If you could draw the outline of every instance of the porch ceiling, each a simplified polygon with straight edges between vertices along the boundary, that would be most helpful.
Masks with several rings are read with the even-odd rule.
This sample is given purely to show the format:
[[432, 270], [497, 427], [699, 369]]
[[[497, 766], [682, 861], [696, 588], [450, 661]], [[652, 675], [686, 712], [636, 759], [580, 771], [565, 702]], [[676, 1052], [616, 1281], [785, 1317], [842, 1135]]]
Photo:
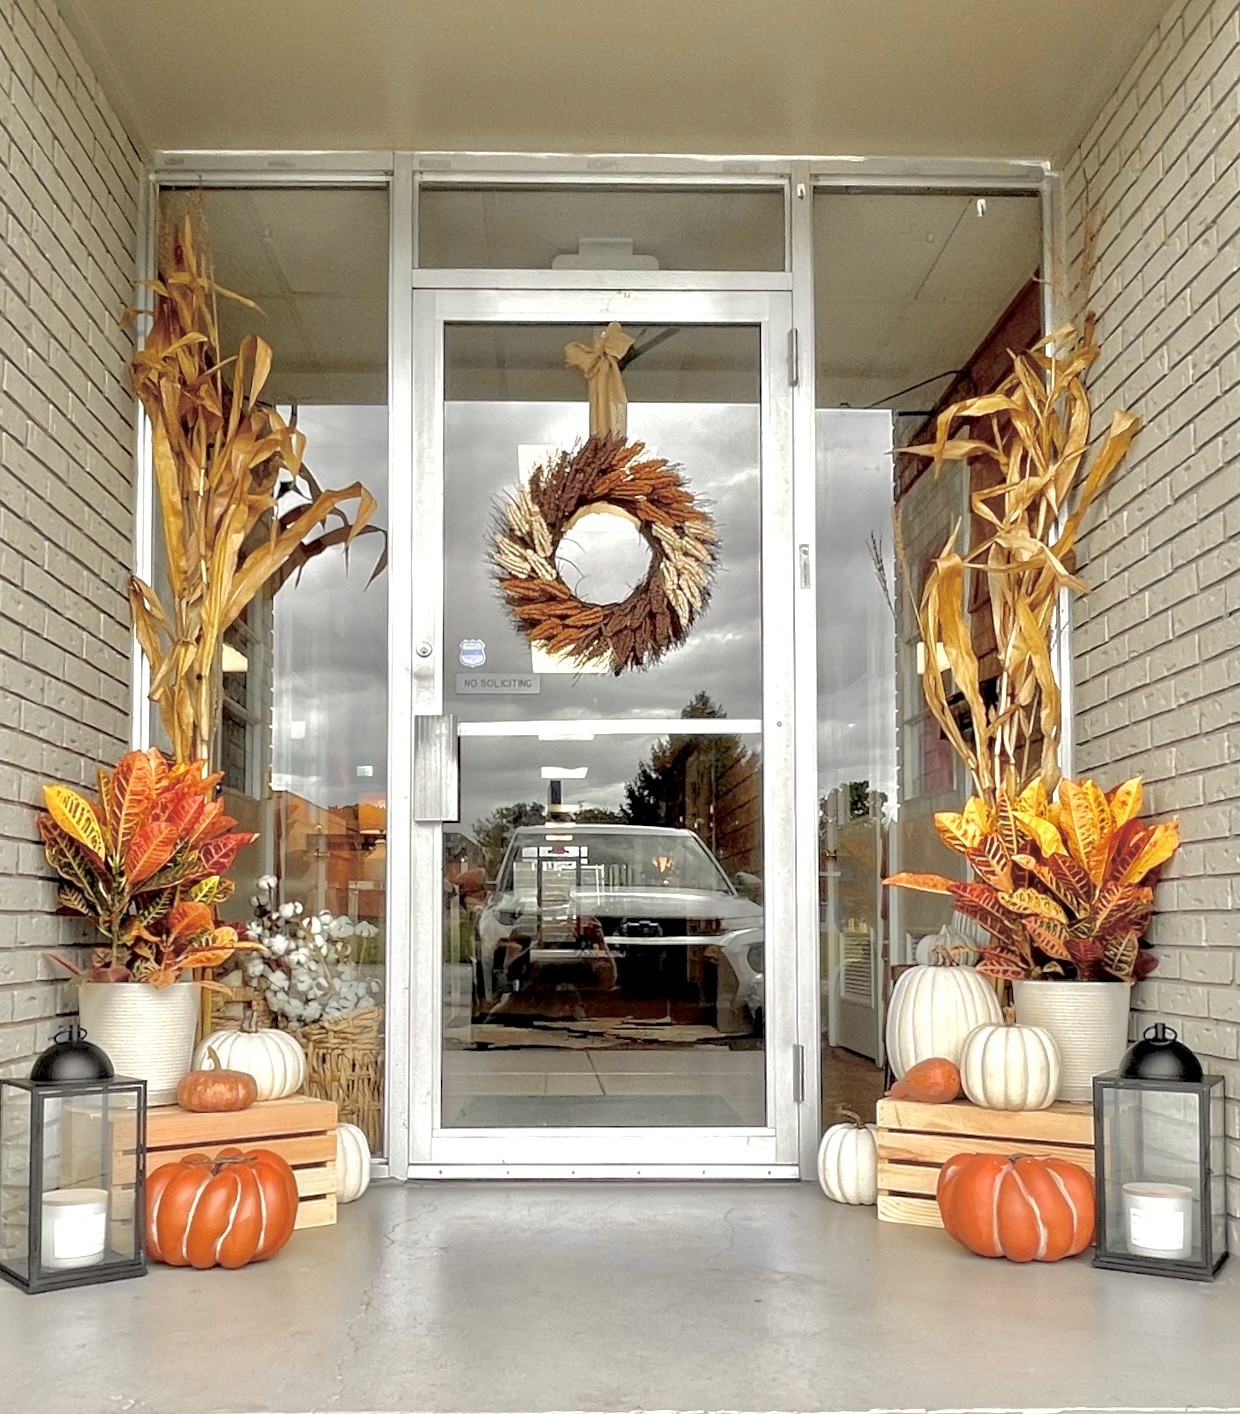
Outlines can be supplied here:
[[59, 0], [135, 139], [149, 148], [494, 150], [608, 152], [889, 154], [1058, 158], [1076, 139], [1168, 5], [1162, 0], [956, 0], [950, 5], [911, 0], [630, 0], [609, 10], [578, 0], [271, 0], [213, 0], [213, 4], [116, 4], [114, 0]]

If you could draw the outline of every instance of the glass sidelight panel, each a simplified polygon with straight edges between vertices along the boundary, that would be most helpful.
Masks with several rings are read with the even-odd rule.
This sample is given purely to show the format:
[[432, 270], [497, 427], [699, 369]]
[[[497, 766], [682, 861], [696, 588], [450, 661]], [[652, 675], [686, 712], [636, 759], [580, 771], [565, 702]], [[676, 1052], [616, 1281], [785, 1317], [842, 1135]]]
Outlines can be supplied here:
[[765, 1122], [763, 907], [760, 734], [750, 722], [704, 734], [687, 724], [662, 736], [548, 728], [532, 735], [465, 736], [461, 742], [461, 820], [445, 826], [442, 1124], [447, 1127], [754, 1126]]
[[[932, 439], [938, 411], [955, 400], [990, 390], [1008, 371], [1007, 350], [1025, 347], [1040, 334], [1041, 207], [1036, 192], [822, 191], [815, 194], [816, 369], [820, 889], [824, 1120], [843, 1102], [869, 1118], [882, 1087], [884, 1005], [894, 969], [914, 962], [918, 940], [950, 920], [950, 907], [941, 896], [884, 890], [880, 879], [896, 868], [950, 873], [960, 861], [943, 849], [932, 827], [934, 811], [960, 807], [966, 783], [943, 736], [925, 708], [918, 668], [917, 604], [925, 571], [957, 523], [967, 546], [970, 516], [961, 466], [947, 465], [935, 476], [925, 460], [899, 454], [898, 448]], [[989, 616], [975, 593], [969, 605], [980, 635]]]
[[[255, 900], [301, 910], [281, 925], [289, 943], [263, 974], [229, 968], [238, 999], [224, 1005], [222, 1020], [236, 1022], [245, 1007], [269, 1005], [277, 1025], [297, 1031], [323, 1055], [348, 1047], [355, 1070], [349, 1083], [321, 1073], [314, 1085], [341, 1106], [341, 1119], [362, 1124], [376, 1155], [384, 1151], [383, 1105], [387, 874], [387, 581], [367, 582], [383, 550], [383, 536], [369, 533], [348, 549], [332, 547], [266, 588], [230, 632], [225, 652], [221, 758], [228, 811], [260, 836], [238, 859], [236, 894], [224, 915], [239, 924], [256, 918]], [[252, 187], [162, 192], [162, 217], [167, 223], [187, 207], [205, 222], [205, 240], [219, 284], [257, 302], [258, 309], [220, 297], [217, 314], [225, 355], [253, 332], [273, 346], [272, 374], [263, 392], [306, 434], [305, 471], [324, 489], [360, 481], [379, 503], [372, 527], [388, 525], [388, 194], [387, 189]], [[305, 476], [283, 488], [276, 509], [281, 516], [307, 501], [311, 482]]]

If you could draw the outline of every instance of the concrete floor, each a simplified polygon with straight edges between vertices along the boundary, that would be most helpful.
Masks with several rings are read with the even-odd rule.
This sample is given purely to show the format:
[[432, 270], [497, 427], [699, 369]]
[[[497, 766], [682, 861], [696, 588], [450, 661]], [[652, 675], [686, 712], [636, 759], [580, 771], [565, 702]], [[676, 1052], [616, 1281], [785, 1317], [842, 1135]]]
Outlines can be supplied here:
[[315, 1411], [919, 1410], [988, 1408], [1165, 1409], [1240, 1408], [1240, 1265], [1209, 1285], [1097, 1272], [1084, 1260], [1025, 1268], [971, 1257], [939, 1232], [877, 1224], [872, 1210], [832, 1206], [810, 1185], [457, 1184], [375, 1187], [332, 1228], [303, 1232], [271, 1263], [234, 1273], [155, 1269], [143, 1280], [34, 1298], [0, 1289], [0, 1407], [8, 1414], [299, 1414]]

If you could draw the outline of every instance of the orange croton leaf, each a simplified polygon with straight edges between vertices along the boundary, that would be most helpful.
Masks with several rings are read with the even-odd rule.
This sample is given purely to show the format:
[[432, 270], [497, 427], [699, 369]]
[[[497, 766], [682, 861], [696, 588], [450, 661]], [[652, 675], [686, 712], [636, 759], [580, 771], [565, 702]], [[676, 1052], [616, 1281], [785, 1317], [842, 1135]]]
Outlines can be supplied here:
[[1018, 918], [1014, 917], [1003, 908], [996, 890], [984, 883], [952, 881], [949, 891], [958, 910], [983, 925], [995, 940], [1005, 941], [1010, 949], [1019, 950], [1025, 946]]
[[200, 867], [205, 874], [224, 874], [231, 867], [238, 851], [255, 840], [258, 835], [252, 832], [239, 832], [221, 836], [202, 845], [199, 850]]
[[180, 968], [173, 965], [153, 969], [146, 971], [141, 980], [157, 990], [162, 990], [179, 981]]
[[975, 968], [979, 973], [1004, 980], [1019, 981], [1027, 979], [1029, 975], [1029, 967], [1016, 953], [991, 947], [985, 953]]
[[130, 841], [156, 801], [158, 788], [155, 767], [148, 752], [134, 751], [122, 757], [112, 777], [108, 814], [114, 848], [117, 854], [124, 857]]
[[168, 792], [151, 811], [150, 820], [170, 825], [175, 829], [179, 841], [190, 838], [197, 829], [206, 808], [206, 802], [191, 790], [182, 788]]
[[1073, 855], [1063, 852], [1050, 857], [1045, 864], [1049, 874], [1055, 881], [1053, 888], [1060, 898], [1078, 913], [1088, 910], [1094, 896], [1094, 887], [1086, 869]]
[[984, 836], [977, 847], [968, 851], [966, 857], [978, 878], [1002, 892], [1010, 892], [1014, 886], [1011, 869], [1011, 858], [999, 836], [992, 833]]
[[1001, 788], [997, 794], [995, 812], [995, 825], [997, 838], [1008, 858], [1018, 850], [1017, 816], [1015, 807]]
[[1023, 916], [1035, 916], [1063, 923], [1067, 921], [1064, 909], [1054, 898], [1031, 887], [1024, 887], [1008, 893], [1000, 893], [999, 900], [1003, 907], [1016, 914]]
[[128, 969], [121, 965], [111, 966], [98, 965], [93, 967], [82, 976], [84, 981], [114, 983], [127, 982], [131, 980], [131, 974]]
[[1060, 782], [1058, 797], [1061, 815], [1060, 824], [1074, 858], [1083, 866], [1087, 866], [1091, 855], [1100, 845], [1104, 844], [1113, 831], [1113, 818], [1105, 796], [1096, 783], [1088, 779], [1075, 782], [1066, 779]]
[[205, 904], [192, 901], [183, 901], [174, 905], [167, 915], [167, 938], [171, 941], [194, 937], [214, 929], [214, 916], [212, 910]]
[[937, 812], [934, 816], [935, 828], [942, 842], [949, 848], [960, 854], [975, 846], [980, 838], [980, 832], [974, 827], [966, 825], [961, 814], [954, 812]]
[[1017, 827], [1036, 842], [1044, 855], [1049, 856], [1064, 850], [1063, 838], [1055, 824], [1043, 814], [1036, 814], [1019, 807], [1016, 812]]
[[1127, 863], [1116, 882], [1122, 883], [1135, 883], [1170, 858], [1179, 846], [1179, 830], [1178, 819], [1173, 819], [1154, 826], [1140, 851], [1132, 861]]
[[140, 827], [131, 843], [125, 858], [125, 868], [131, 887], [148, 879], [167, 863], [179, 842], [179, 834], [173, 826], [157, 820], [149, 820]]
[[107, 841], [93, 807], [86, 799], [67, 787], [47, 784], [43, 789], [45, 804], [54, 822], [101, 863], [107, 853]]
[[1116, 829], [1138, 816], [1142, 802], [1142, 777], [1136, 776], [1114, 788], [1107, 796]]
[[1029, 916], [1024, 919], [1024, 925], [1029, 936], [1037, 948], [1051, 958], [1061, 961], [1068, 961], [1072, 959], [1067, 940], [1067, 930], [1061, 922], [1051, 919]]
[[883, 882], [889, 886], [909, 888], [920, 891], [938, 893], [949, 893], [953, 881], [940, 876], [926, 873], [918, 873], [905, 871], [886, 877]]

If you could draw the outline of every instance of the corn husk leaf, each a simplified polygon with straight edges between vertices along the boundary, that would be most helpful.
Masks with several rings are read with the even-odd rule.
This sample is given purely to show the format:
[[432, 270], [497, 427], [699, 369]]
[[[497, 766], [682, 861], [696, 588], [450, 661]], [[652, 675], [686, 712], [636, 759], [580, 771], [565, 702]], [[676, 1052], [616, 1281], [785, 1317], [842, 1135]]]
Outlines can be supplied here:
[[[937, 417], [934, 439], [902, 449], [930, 461], [936, 472], [949, 459], [985, 468], [985, 480], [970, 489], [970, 507], [985, 533], [969, 548], [958, 548], [960, 526], [953, 531], [926, 577], [918, 610], [919, 630], [927, 646], [941, 644], [948, 660], [946, 679], [931, 651], [922, 681], [928, 708], [972, 776], [977, 793], [992, 804], [1000, 787], [1013, 799], [1039, 774], [1050, 793], [1058, 784], [1062, 704], [1052, 645], [1062, 595], [1087, 590], [1070, 561], [1084, 518], [1119, 466], [1140, 423], [1129, 411], [1117, 411], [1100, 445], [1090, 451], [1091, 406], [1082, 377], [1100, 355], [1089, 319], [1080, 332], [1064, 327], [1012, 361], [1012, 372], [994, 391], [953, 404]], [[996, 692], [989, 705], [981, 699], [972, 617], [965, 609], [965, 591], [974, 576], [983, 580], [1001, 667]], [[971, 742], [960, 730], [949, 705], [955, 694], [964, 699], [973, 727]], [[1031, 826], [1045, 850], [1057, 849], [1048, 830]], [[1039, 810], [1019, 809], [1017, 815], [1058, 823]]]

